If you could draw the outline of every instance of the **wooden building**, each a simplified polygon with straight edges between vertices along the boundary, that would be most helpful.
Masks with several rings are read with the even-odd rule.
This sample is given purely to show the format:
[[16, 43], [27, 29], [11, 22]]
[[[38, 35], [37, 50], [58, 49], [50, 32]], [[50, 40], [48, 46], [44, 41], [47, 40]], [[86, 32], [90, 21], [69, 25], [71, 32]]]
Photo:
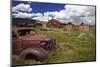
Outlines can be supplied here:
[[45, 28], [43, 29], [50, 28], [61, 28], [65, 30], [63, 31], [80, 31], [84, 32], [85, 31], [89, 31], [89, 29], [95, 27], [94, 25], [90, 26], [91, 25], [87, 25], [82, 22], [80, 25], [76, 25], [70, 22], [66, 23], [62, 23], [59, 21], [55, 19], [52, 19], [47, 22], [35, 20], [22, 18], [13, 18], [12, 21], [12, 26], [23, 27], [28, 27], [41, 28]]
[[83, 31], [89, 31], [89, 25], [87, 25], [82, 22], [79, 27], [79, 31], [85, 32]]
[[87, 25], [83, 23], [82, 23], [79, 25], [72, 24], [70, 21], [69, 23], [68, 23], [64, 26], [64, 30], [67, 31], [79, 31], [84, 32], [85, 31], [89, 31], [89, 25]]
[[49, 28], [60, 28], [61, 26], [61, 22], [55, 19], [51, 19], [53, 20], [48, 21], [47, 26]]
[[64, 26], [64, 30], [67, 31], [74, 31], [74, 27], [75, 25], [70, 22], [69, 22]]

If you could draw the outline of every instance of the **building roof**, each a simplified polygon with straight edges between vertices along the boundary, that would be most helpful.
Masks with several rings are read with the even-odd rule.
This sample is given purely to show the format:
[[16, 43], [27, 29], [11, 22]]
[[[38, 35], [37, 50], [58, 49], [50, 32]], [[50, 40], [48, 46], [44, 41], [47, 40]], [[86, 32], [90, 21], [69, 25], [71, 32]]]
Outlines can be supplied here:
[[73, 23], [69, 22], [65, 25], [75, 25]]
[[61, 22], [55, 19], [51, 19], [51, 20], [47, 22], [52, 22], [53, 21], [58, 23], [62, 23]]
[[84, 25], [83, 21], [80, 25]]

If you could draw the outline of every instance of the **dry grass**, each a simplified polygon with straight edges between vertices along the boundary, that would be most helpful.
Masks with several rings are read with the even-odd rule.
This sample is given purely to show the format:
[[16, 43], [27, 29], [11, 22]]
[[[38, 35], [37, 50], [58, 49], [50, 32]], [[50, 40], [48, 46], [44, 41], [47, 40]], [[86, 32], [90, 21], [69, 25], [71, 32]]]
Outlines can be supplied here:
[[[38, 31], [38, 34], [43, 34], [48, 36], [49, 37], [55, 38], [59, 46], [56, 51], [49, 53], [49, 54], [48, 58], [44, 61], [43, 60], [42, 64], [51, 63], [57, 63], [66, 62], [70, 62], [85, 61], [95, 61], [96, 59], [96, 46], [95, 41], [96, 43], [95, 39], [95, 35], [93, 31], [93, 34], [91, 31], [87, 32], [76, 32], [78, 31], [74, 32], [64, 32], [54, 31], [56, 32], [52, 31]], [[38, 64], [36, 61], [32, 60], [26, 60], [20, 59], [17, 55], [16, 60], [14, 57], [13, 62], [13, 64]]]

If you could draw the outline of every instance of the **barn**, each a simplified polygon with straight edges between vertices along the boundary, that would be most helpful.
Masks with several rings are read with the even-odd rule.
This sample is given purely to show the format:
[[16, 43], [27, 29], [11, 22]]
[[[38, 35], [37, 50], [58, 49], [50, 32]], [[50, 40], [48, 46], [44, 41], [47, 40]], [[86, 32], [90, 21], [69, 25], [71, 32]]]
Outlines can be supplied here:
[[51, 19], [53, 20], [48, 21], [47, 26], [49, 28], [60, 28], [61, 26], [61, 22], [55, 19]]

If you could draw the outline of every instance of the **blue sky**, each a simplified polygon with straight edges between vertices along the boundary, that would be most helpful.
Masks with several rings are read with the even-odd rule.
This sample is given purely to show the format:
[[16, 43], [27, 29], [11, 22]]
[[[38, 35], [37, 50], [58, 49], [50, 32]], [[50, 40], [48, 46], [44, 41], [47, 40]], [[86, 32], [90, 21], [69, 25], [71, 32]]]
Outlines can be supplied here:
[[47, 21], [52, 19], [56, 19], [62, 22], [62, 23], [66, 23], [71, 22], [75, 24], [79, 24], [83, 22], [87, 24], [95, 24], [95, 8], [94, 6], [90, 6], [76, 5], [66, 4], [50, 3], [36, 2], [20, 1], [12, 1], [12, 17], [17, 18], [29, 18], [31, 19], [43, 21]]
[[50, 12], [53, 11], [59, 11], [63, 9], [64, 9], [65, 4], [59, 4], [51, 3], [53, 4], [47, 3], [36, 2], [32, 2], [18, 1], [13, 1], [12, 4], [12, 6], [15, 6], [19, 4], [19, 3], [30, 4], [31, 8], [32, 8], [34, 9], [30, 12], [38, 13], [42, 13], [50, 11]]

